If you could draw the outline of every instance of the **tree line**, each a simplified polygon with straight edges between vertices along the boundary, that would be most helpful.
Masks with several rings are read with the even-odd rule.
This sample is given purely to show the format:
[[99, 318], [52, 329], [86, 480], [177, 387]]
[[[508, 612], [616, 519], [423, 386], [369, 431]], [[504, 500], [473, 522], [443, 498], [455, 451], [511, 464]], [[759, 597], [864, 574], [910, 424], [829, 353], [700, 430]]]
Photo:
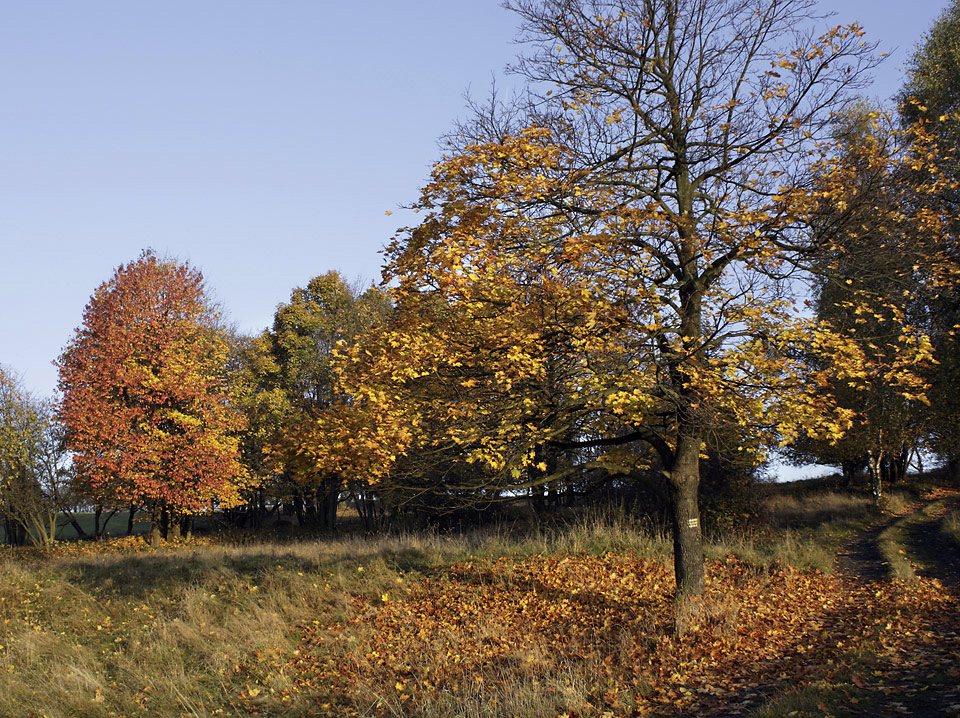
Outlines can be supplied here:
[[369, 531], [402, 517], [439, 517], [523, 497], [543, 511], [600, 496], [645, 500], [659, 492], [673, 528], [678, 591], [703, 591], [702, 498], [744, 497], [771, 451], [785, 450], [796, 460], [837, 465], [849, 480], [865, 471], [879, 504], [886, 483], [902, 478], [912, 457], [935, 456], [957, 470], [958, 361], [957, 140], [960, 6], [954, 1], [915, 53], [896, 111], [871, 106], [859, 97], [879, 57], [859, 25], [817, 28], [813, 0], [514, 0], [526, 51], [512, 68], [527, 84], [510, 99], [494, 94], [454, 129], [415, 207], [422, 219], [390, 241], [380, 287], [352, 286], [334, 271], [317, 276], [277, 309], [272, 327], [256, 337], [238, 337], [224, 326], [195, 268], [148, 252], [120, 268], [92, 295], [81, 326], [59, 359], [61, 399], [54, 409], [26, 397], [9, 375], [2, 376], [3, 487], [9, 538], [48, 540], [51, 532], [16, 518], [15, 487], [30, 485], [47, 503], [45, 522], [66, 495], [108, 511], [122, 507], [150, 514], [155, 541], [188, 530], [192, 516], [214, 513], [238, 524], [259, 525], [283, 505], [302, 524], [333, 530], [339, 506], [348, 501]]

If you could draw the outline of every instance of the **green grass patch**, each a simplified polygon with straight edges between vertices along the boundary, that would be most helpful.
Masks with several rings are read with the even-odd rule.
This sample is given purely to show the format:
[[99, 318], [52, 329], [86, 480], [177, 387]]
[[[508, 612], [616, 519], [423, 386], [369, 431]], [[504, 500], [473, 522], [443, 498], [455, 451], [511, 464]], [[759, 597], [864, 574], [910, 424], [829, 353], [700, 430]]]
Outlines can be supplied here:
[[[118, 511], [108, 519], [104, 528], [105, 535], [112, 536], [121, 536], [126, 535], [128, 527], [129, 511]], [[80, 538], [73, 526], [62, 514], [58, 521], [57, 540], [72, 541]], [[72, 514], [87, 536], [95, 536], [95, 516], [93, 512], [77, 512]], [[148, 532], [150, 528], [149, 518], [142, 513], [135, 515], [133, 534], [143, 534]], [[101, 518], [101, 524], [106, 516], [105, 513]]]

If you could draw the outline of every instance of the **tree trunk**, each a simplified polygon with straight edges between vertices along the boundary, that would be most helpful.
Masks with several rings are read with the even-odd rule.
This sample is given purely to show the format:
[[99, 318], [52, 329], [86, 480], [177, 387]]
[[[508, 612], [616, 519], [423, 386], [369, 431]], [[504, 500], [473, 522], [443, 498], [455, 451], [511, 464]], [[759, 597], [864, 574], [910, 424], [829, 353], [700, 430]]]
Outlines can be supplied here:
[[56, 541], [58, 515], [55, 509], [49, 516], [47, 521], [48, 529], [48, 534], [50, 538], [50, 543], [55, 543]]
[[358, 515], [363, 523], [365, 531], [369, 532], [372, 531], [372, 512], [368, 512], [368, 503], [362, 498], [362, 494], [351, 488], [350, 493], [353, 502]]
[[704, 592], [704, 556], [698, 502], [699, 474], [699, 436], [688, 436], [679, 438], [676, 457], [672, 468], [668, 473], [668, 479], [673, 527], [675, 572], [678, 597], [700, 595]]
[[909, 464], [910, 458], [912, 452], [907, 448], [903, 446], [895, 461], [895, 475], [894, 480], [899, 483], [905, 480]]
[[857, 463], [852, 461], [843, 461], [841, 465], [843, 481], [843, 488], [849, 489], [853, 485], [857, 467]]
[[129, 508], [129, 512], [126, 532], [126, 536], [130, 537], [133, 533], [134, 525], [134, 519], [136, 511], [136, 507], [135, 504], [131, 503]]
[[170, 512], [169, 520], [167, 526], [167, 540], [179, 540], [181, 537], [181, 524], [182, 518], [174, 512]]
[[165, 541], [170, 540], [170, 531], [171, 517], [170, 512], [165, 504], [161, 511], [160, 520], [160, 530], [162, 537]]
[[303, 527], [307, 525], [306, 514], [305, 515], [303, 493], [301, 489], [295, 489], [292, 497], [293, 509], [299, 526]]
[[323, 530], [334, 532], [336, 526], [337, 510], [339, 504], [340, 488], [340, 481], [335, 479], [326, 482], [327, 492], [320, 506], [322, 517]]
[[871, 482], [871, 487], [876, 506], [882, 509], [883, 495], [883, 486], [882, 469], [881, 465], [883, 456], [881, 451], [875, 451], [871, 450], [869, 453], [869, 467]]
[[4, 526], [6, 535], [7, 543], [12, 546], [22, 545], [20, 533], [21, 533], [21, 527], [9, 518], [4, 520]]
[[77, 535], [78, 540], [84, 540], [89, 538], [89, 536], [79, 523], [75, 516], [70, 512], [65, 511], [69, 523], [74, 529]]
[[110, 521], [117, 513], [119, 509], [113, 508], [107, 513], [105, 517], [102, 517], [102, 533], [104, 537], [108, 537], [107, 529]]

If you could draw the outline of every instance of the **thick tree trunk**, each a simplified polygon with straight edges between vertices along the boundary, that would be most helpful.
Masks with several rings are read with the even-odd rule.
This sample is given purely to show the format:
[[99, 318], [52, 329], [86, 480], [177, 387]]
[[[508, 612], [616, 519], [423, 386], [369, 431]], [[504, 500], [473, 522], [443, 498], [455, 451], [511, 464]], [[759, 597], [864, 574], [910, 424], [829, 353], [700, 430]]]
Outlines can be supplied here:
[[842, 476], [843, 478], [842, 484], [843, 488], [851, 488], [853, 484], [857, 469], [857, 462], [851, 461], [845, 461], [841, 463]]
[[679, 439], [674, 467], [668, 472], [668, 482], [670, 494], [673, 528], [675, 573], [678, 597], [703, 594], [704, 588], [704, 559], [698, 500], [699, 476], [699, 447], [700, 441], [698, 436], [690, 436]]
[[323, 499], [319, 507], [321, 515], [323, 529], [327, 531], [334, 531], [336, 527], [337, 511], [339, 504], [340, 490], [341, 482], [338, 480], [331, 480], [325, 483], [326, 494]]
[[296, 489], [294, 492], [292, 499], [294, 513], [296, 517], [298, 526], [302, 527], [307, 525], [307, 519], [305, 511], [305, 504], [302, 490]]
[[[674, 552], [677, 598], [702, 595], [704, 591], [704, 558], [698, 498], [700, 476], [699, 457], [703, 434], [695, 411], [701, 400], [691, 373], [705, 358], [702, 339], [702, 304], [706, 286], [698, 266], [701, 254], [698, 244], [694, 205], [695, 190], [691, 181], [685, 135], [679, 124], [680, 116], [675, 115], [673, 129], [679, 148], [675, 156], [677, 169], [675, 179], [680, 220], [677, 226], [679, 245], [679, 262], [683, 275], [679, 288], [679, 334], [683, 349], [671, 373], [671, 379], [680, 401], [677, 416], [676, 448], [668, 477], [674, 537]], [[670, 95], [666, 98], [676, 113], [683, 109], [679, 97]]]

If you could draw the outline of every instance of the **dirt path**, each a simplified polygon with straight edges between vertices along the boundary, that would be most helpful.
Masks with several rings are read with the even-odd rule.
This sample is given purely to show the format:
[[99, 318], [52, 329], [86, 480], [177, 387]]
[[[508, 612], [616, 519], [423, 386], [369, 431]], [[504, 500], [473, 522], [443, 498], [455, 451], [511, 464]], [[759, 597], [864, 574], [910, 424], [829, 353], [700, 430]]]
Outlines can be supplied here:
[[889, 577], [889, 565], [884, 559], [879, 548], [879, 540], [880, 534], [901, 517], [892, 516], [880, 524], [869, 529], [852, 542], [841, 548], [835, 561], [835, 572], [846, 579], [861, 583], [879, 581]]
[[[870, 677], [863, 689], [864, 696], [860, 704], [847, 705], [841, 716], [916, 716], [920, 718], [960, 718], [960, 622], [955, 614], [942, 616], [930, 622], [927, 627], [932, 638], [922, 650], [898, 660], [878, 659], [872, 662]], [[918, 505], [906, 516], [894, 516], [867, 531], [839, 552], [835, 564], [837, 573], [852, 584], [861, 586], [890, 579], [890, 567], [879, 549], [879, 538], [886, 529], [897, 522], [909, 519], [909, 527], [904, 533], [906, 540], [903, 549], [910, 558], [919, 580], [938, 579], [946, 592], [960, 592], [960, 546], [941, 531], [944, 518], [950, 511], [960, 509], [960, 494], [937, 497]], [[938, 500], [943, 501], [943, 507], [936, 511], [923, 512]]]
[[[915, 505], [909, 514], [889, 516], [881, 523], [869, 529], [839, 550], [835, 563], [835, 572], [842, 577], [859, 583], [872, 582], [891, 578], [890, 567], [880, 551], [879, 540], [882, 533], [892, 525], [905, 519], [923, 518], [910, 527], [907, 533], [908, 542], [904, 548], [908, 555], [917, 559], [914, 563], [917, 575], [940, 580], [947, 587], [960, 589], [960, 545], [946, 536], [942, 530], [943, 519], [952, 511], [960, 511], [960, 495], [954, 493], [945, 497], [941, 495]], [[943, 501], [943, 508], [930, 516], [924, 516], [922, 511], [937, 501]]]

